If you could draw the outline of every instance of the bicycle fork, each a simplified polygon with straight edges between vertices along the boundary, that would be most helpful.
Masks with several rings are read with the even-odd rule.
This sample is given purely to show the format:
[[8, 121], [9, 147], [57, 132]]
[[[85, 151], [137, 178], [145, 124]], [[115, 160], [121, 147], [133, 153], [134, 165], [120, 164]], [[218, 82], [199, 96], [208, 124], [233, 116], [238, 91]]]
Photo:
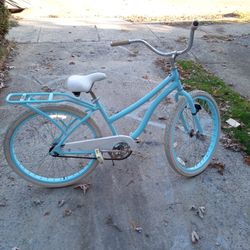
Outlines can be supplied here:
[[[176, 99], [177, 99], [179, 95], [184, 96], [189, 107], [191, 111], [192, 116], [193, 118], [194, 126], [197, 130], [199, 134], [203, 135], [204, 133], [204, 132], [198, 117], [197, 114], [201, 108], [199, 104], [195, 104], [193, 100], [193, 99], [189, 93], [184, 90], [181, 90], [177, 92], [177, 96]], [[183, 115], [183, 113], [182, 112], [180, 118], [181, 120], [184, 128], [187, 133], [192, 133], [186, 120]], [[194, 130], [193, 132], [195, 132]]]

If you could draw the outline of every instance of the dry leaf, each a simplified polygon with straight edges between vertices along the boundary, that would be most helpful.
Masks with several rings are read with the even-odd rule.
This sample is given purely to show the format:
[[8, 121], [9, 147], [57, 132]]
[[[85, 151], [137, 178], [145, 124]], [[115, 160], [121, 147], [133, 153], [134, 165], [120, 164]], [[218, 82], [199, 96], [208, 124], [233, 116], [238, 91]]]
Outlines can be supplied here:
[[65, 203], [65, 200], [60, 200], [62, 201], [58, 201], [58, 207], [62, 207]]
[[7, 66], [7, 68], [8, 70], [15, 69], [15, 66]]
[[86, 194], [86, 193], [90, 187], [90, 184], [86, 183], [88, 184], [80, 184], [74, 187], [74, 189], [78, 189], [83, 190], [83, 193]]
[[199, 241], [199, 237], [196, 231], [193, 230], [191, 234], [192, 243], [195, 243]]
[[194, 88], [192, 86], [185, 83], [184, 82], [183, 86], [185, 90], [192, 90]]
[[116, 225], [113, 221], [113, 219], [111, 215], [109, 215], [106, 220], [106, 224], [115, 228], [117, 231], [122, 232], [122, 230], [117, 226], [119, 225]]
[[134, 230], [139, 233], [143, 232], [142, 231], [142, 227], [135, 227], [135, 229]]
[[72, 210], [68, 209], [65, 209], [64, 212], [63, 217], [70, 216], [72, 214]]
[[197, 209], [195, 205], [192, 205], [190, 208], [190, 210], [192, 210], [196, 211]]
[[198, 207], [198, 208], [194, 205], [192, 205], [190, 209], [190, 210], [195, 211], [200, 218], [203, 218], [205, 213], [205, 207], [203, 206]]
[[6, 87], [3, 82], [0, 82], [0, 89], [5, 88], [6, 88]]
[[223, 175], [224, 174], [225, 164], [218, 162], [210, 162], [208, 166], [212, 168], [216, 168], [217, 169], [219, 174]]
[[166, 104], [170, 104], [173, 103], [172, 99], [170, 97], [166, 97], [168, 98], [165, 98], [165, 102]]
[[0, 207], [5, 207], [7, 204], [6, 199], [2, 199], [4, 200], [0, 201]]
[[163, 117], [158, 117], [158, 120], [167, 120], [167, 118], [162, 116]]
[[228, 137], [228, 134], [227, 136], [223, 136], [220, 140], [220, 141], [224, 147], [233, 151], [238, 152], [242, 150], [243, 150], [243, 146], [236, 140]]
[[45, 85], [40, 89], [43, 90], [45, 92], [53, 92], [53, 90], [49, 87], [46, 85]]
[[51, 213], [48, 211], [44, 213], [44, 216], [47, 216]]
[[34, 205], [36, 205], [37, 206], [42, 204], [44, 202], [38, 199], [37, 199], [33, 201]]
[[197, 212], [200, 218], [203, 218], [205, 213], [205, 207], [201, 206], [202, 207], [199, 207]]
[[250, 167], [250, 156], [248, 156], [244, 157], [244, 159], [245, 163], [249, 165]]
[[141, 227], [137, 224], [132, 222], [131, 224], [134, 231], [138, 232], [139, 233], [143, 232], [142, 231], [142, 227]]

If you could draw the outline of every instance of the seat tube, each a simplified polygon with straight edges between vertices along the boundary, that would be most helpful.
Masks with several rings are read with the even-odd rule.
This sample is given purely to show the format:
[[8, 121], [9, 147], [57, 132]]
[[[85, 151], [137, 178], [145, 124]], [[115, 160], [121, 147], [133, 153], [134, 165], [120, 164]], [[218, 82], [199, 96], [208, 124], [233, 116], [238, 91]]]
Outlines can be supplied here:
[[105, 108], [99, 101], [100, 100], [96, 100], [96, 105], [100, 111], [100, 112], [102, 115], [104, 119], [108, 125], [113, 135], [117, 135], [118, 134], [117, 131], [110, 120], [109, 116]]

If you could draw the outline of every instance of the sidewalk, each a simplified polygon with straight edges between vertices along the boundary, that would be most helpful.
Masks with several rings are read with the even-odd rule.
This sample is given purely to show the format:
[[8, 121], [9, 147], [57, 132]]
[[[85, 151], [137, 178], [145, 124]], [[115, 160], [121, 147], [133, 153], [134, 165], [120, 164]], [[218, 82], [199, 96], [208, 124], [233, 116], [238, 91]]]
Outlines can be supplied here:
[[[12, 172], [4, 158], [0, 163], [0, 249], [11, 249], [15, 247], [22, 249], [69, 249], [80, 250], [84, 249], [97, 250], [116, 249], [125, 250], [143, 249], [148, 250], [157, 249], [248, 249], [250, 244], [249, 231], [250, 223], [249, 216], [250, 168], [243, 162], [241, 153], [229, 151], [219, 145], [214, 160], [226, 166], [221, 175], [216, 168], [209, 168], [202, 174], [194, 178], [184, 178], [173, 172], [166, 159], [164, 152], [164, 128], [169, 116], [175, 106], [174, 100], [170, 99], [167, 104], [160, 104], [141, 138], [142, 142], [130, 158], [115, 163], [107, 162], [97, 168], [84, 182], [92, 184], [86, 194], [71, 187], [60, 189], [45, 189], [34, 186], [21, 179]], [[142, 97], [148, 91], [154, 87], [164, 76], [154, 62], [159, 57], [141, 45], [111, 48], [109, 41], [140, 37], [165, 50], [170, 50], [184, 47], [189, 31], [189, 27], [176, 27], [161, 25], [132, 24], [119, 19], [94, 18], [84, 19], [38, 18], [28, 20], [20, 20], [20, 25], [10, 30], [9, 38], [17, 42], [15, 51], [16, 55], [8, 62], [10, 66], [8, 88], [3, 89], [0, 94], [0, 146], [7, 128], [22, 110], [19, 106], [6, 105], [3, 100], [8, 93], [52, 90], [65, 92], [65, 80], [69, 75], [81, 73], [85, 74], [100, 71], [107, 74], [107, 79], [94, 85], [94, 91], [100, 98], [110, 113], [114, 113]], [[237, 82], [247, 81], [247, 72], [242, 73], [237, 64], [233, 64], [235, 57], [231, 57], [232, 47], [238, 46], [241, 59], [246, 58], [249, 50], [245, 45], [250, 41], [244, 37], [249, 31], [249, 24], [241, 25], [231, 25], [201, 26], [197, 32], [194, 47], [187, 57], [205, 63], [211, 70], [224, 69], [220, 72], [237, 72]], [[136, 127], [145, 110], [144, 106], [136, 113], [116, 123], [119, 133], [127, 134]], [[191, 231], [196, 231], [200, 238], [199, 242], [194, 246], [191, 240]], [[204, 217], [200, 218], [193, 207], [205, 207]], [[107, 128], [98, 117], [94, 116], [106, 136]], [[142, 227], [142, 233], [135, 231], [135, 227]], [[89, 94], [82, 94], [80, 98], [89, 98]], [[245, 63], [237, 59], [241, 67]], [[225, 70], [225, 63], [230, 70]], [[2, 146], [0, 152], [2, 158]]]
[[[103, 42], [108, 45], [111, 40], [117, 40], [139, 38], [149, 40], [155, 45], [159, 45], [163, 50], [176, 49], [180, 49], [184, 47], [189, 33], [189, 27], [176, 27], [157, 24], [134, 24], [115, 18], [64, 19], [54, 18], [42, 18], [38, 19], [32, 19], [20, 20], [20, 26], [11, 29], [8, 38], [19, 43], [30, 43], [35, 44], [61, 42]], [[250, 85], [249, 81], [250, 77], [249, 65], [250, 63], [250, 24], [215, 24], [217, 25], [200, 26], [195, 35], [195, 43], [189, 55], [190, 58], [202, 64], [210, 71], [221, 78], [243, 96], [250, 99]]]

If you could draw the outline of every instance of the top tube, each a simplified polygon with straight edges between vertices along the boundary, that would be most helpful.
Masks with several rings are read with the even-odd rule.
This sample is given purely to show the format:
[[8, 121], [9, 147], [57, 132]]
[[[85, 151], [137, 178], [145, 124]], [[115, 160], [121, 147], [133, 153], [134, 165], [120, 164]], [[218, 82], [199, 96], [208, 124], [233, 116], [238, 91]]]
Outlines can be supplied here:
[[171, 74], [166, 78], [157, 86], [147, 94], [136, 102], [132, 104], [126, 108], [115, 114], [110, 117], [109, 118], [109, 122], [112, 123], [117, 120], [123, 117], [132, 112], [139, 107], [148, 101], [155, 95], [171, 82], [175, 80], [176, 78], [176, 74]]

